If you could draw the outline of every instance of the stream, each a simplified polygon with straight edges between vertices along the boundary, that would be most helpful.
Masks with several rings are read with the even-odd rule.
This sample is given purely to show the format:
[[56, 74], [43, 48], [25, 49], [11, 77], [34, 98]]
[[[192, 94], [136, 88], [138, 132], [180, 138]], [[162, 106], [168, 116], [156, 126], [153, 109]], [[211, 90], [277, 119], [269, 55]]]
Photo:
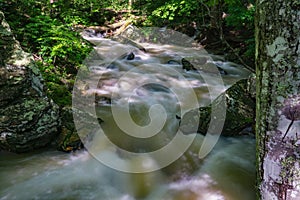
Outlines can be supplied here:
[[[197, 134], [198, 118], [197, 108], [207, 106], [234, 83], [249, 76], [249, 72], [241, 66], [225, 61], [220, 57], [208, 54], [203, 48], [191, 44], [189, 38], [160, 30], [149, 31], [115, 39], [107, 39], [99, 37], [85, 37], [95, 45], [95, 50], [85, 62], [87, 67], [82, 69], [77, 76], [73, 97], [73, 107], [76, 111], [74, 115], [75, 125], [86, 149], [67, 154], [50, 148], [26, 154], [19, 154], [0, 152], [0, 200], [23, 199], [61, 199], [136, 200], [141, 199], [156, 200], [255, 200], [255, 140], [253, 136], [223, 137], [216, 133], [218, 129], [212, 129], [211, 137]], [[213, 121], [215, 127], [222, 126], [222, 120]], [[208, 144], [201, 158], [201, 149], [204, 143]], [[166, 152], [162, 152], [165, 146], [169, 146]], [[216, 114], [223, 113], [217, 109]]]

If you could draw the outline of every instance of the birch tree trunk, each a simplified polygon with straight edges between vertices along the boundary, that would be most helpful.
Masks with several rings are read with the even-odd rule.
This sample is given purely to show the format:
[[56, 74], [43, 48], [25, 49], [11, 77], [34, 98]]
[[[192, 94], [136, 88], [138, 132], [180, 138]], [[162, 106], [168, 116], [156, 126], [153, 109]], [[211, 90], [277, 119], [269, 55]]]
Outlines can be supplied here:
[[128, 0], [128, 8], [131, 12], [133, 1], [133, 0]]
[[273, 1], [261, 0], [257, 0], [256, 25], [256, 63], [257, 85], [256, 131], [257, 143], [257, 170], [258, 198], [265, 200], [296, 200], [300, 199], [300, 67], [300, 4], [299, 0], [277, 0]]

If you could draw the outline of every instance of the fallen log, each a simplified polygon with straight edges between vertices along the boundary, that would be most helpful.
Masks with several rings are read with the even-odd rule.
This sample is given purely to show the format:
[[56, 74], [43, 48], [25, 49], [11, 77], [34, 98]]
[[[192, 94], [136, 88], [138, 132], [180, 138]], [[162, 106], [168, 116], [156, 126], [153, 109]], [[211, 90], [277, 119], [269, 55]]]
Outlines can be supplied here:
[[130, 24], [131, 22], [131, 20], [126, 20], [124, 21], [117, 22], [115, 23], [110, 25], [102, 26], [87, 26], [87, 27], [83, 25], [76, 25], [75, 28], [82, 29], [91, 29], [97, 32], [106, 32], [110, 30], [114, 30], [120, 27], [125, 24]]
[[126, 20], [128, 21], [124, 21], [126, 22], [121, 25], [123, 26], [119, 26], [121, 27], [116, 31], [115, 35], [119, 35], [120, 34], [125, 30], [126, 30], [127, 26], [129, 26], [131, 24], [132, 20]]

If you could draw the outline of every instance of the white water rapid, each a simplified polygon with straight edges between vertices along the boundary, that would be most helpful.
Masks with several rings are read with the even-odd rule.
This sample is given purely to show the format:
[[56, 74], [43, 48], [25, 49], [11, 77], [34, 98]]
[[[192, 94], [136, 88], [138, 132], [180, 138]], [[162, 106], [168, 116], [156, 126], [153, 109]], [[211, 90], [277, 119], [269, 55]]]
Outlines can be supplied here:
[[[199, 150], [206, 137], [197, 133], [197, 114], [190, 113], [200, 107], [207, 106], [222, 93], [237, 81], [248, 77], [250, 73], [242, 67], [207, 53], [200, 47], [193, 46], [151, 43], [147, 40], [137, 44], [131, 41], [123, 42], [100, 38], [86, 38], [96, 45], [94, 54], [86, 60], [87, 67], [82, 69], [76, 81], [73, 102], [76, 113], [75, 120], [77, 129], [87, 149], [67, 154], [50, 149], [33, 153], [19, 155], [0, 151], [0, 200], [25, 199], [58, 199], [125, 200], [136, 200], [140, 199], [155, 200], [255, 200], [255, 139], [250, 136], [242, 136], [234, 138], [219, 137], [214, 149], [201, 159], [199, 157]], [[170, 145], [166, 152], [150, 154]], [[127, 173], [133, 171], [141, 173]]]

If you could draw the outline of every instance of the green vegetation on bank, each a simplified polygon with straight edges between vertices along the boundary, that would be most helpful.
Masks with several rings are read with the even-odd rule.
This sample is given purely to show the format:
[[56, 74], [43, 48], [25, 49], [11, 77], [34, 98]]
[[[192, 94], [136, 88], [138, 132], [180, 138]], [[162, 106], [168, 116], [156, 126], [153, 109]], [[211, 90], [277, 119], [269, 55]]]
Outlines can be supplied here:
[[72, 86], [78, 69], [92, 48], [91, 44], [81, 38], [80, 34], [74, 30], [76, 30], [75, 26], [79, 25], [88, 26], [101, 26], [110, 24], [130, 17], [134, 19], [135, 25], [142, 26], [166, 26], [194, 37], [214, 52], [223, 52], [225, 55], [238, 61], [243, 61], [248, 65], [253, 66], [254, 54], [254, 11], [255, 7], [254, 0], [169, 0], [165, 1], [137, 0], [100, 1], [96, 0], [72, 0], [68, 1], [56, 0], [26, 0], [22, 1], [14, 0], [0, 0], [0, 6], [6, 17], [17, 39], [21, 44], [25, 51], [31, 52], [44, 77], [47, 87], [48, 94], [59, 106], [71, 105], [71, 98]]

